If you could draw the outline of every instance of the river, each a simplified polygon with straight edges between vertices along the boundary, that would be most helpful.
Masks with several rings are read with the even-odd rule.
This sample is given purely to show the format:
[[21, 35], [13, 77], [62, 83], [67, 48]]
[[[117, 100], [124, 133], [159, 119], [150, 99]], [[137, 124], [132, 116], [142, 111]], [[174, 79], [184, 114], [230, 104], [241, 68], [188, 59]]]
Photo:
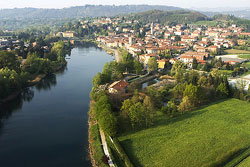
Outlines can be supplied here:
[[0, 107], [0, 167], [86, 167], [91, 166], [88, 154], [88, 123], [89, 95], [92, 85], [92, 77], [102, 70], [104, 63], [114, 59], [103, 50], [92, 46], [85, 47], [77, 47], [73, 49], [71, 55], [65, 70], [54, 75], [47, 77], [38, 84], [23, 91], [21, 95], [15, 100], [5, 105]]

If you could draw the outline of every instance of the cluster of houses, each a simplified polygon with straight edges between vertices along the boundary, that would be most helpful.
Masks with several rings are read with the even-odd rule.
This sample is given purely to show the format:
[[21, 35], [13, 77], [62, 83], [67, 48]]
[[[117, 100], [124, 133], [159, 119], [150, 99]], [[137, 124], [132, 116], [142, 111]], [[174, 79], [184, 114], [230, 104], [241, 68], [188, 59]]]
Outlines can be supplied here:
[[31, 45], [27, 43], [24, 43], [24, 44], [19, 40], [14, 39], [10, 39], [0, 38], [0, 50], [6, 50], [10, 51], [20, 49], [22, 46], [23, 45], [23, 47], [28, 47]]
[[[124, 28], [118, 33], [115, 31], [120, 27], [116, 27], [117, 23], [117, 20], [113, 21], [116, 23], [112, 24], [112, 19], [106, 19], [101, 22], [104, 24], [108, 21], [110, 32], [108, 36], [98, 36], [97, 41], [111, 48], [122, 48], [126, 50], [130, 53], [142, 63], [146, 66], [150, 57], [155, 57], [158, 61], [158, 66], [160, 69], [166, 67], [164, 65], [167, 61], [172, 64], [179, 60], [187, 64], [191, 69], [194, 58], [198, 60], [196, 61], [201, 64], [205, 64], [213, 55], [217, 55], [221, 49], [226, 48], [230, 48], [238, 44], [245, 44], [243, 40], [234, 41], [231, 37], [236, 36], [244, 35], [245, 36], [250, 36], [250, 33], [245, 33], [243, 27], [238, 27], [234, 25], [227, 27], [207, 27], [205, 28], [200, 26], [188, 25], [164, 26], [159, 25], [161, 24], [154, 24], [154, 23], [145, 25], [144, 27], [139, 29], [140, 33], [130, 27]], [[164, 53], [168, 53], [171, 51], [175, 54], [174, 58], [170, 59], [166, 59], [159, 55], [163, 55]], [[139, 33], [143, 34], [143, 30], [146, 36], [142, 38], [135, 34]], [[138, 22], [136, 20], [125, 23], [131, 23], [131, 26], [134, 22]]]

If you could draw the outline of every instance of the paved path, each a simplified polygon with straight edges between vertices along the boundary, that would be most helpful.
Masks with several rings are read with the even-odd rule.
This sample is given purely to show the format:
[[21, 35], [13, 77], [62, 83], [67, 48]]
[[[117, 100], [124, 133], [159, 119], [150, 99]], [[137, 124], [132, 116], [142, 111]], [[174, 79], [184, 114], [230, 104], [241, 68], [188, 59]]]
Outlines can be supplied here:
[[105, 155], [108, 157], [109, 161], [108, 162], [110, 167], [115, 167], [115, 166], [111, 158], [109, 153], [108, 148], [106, 141], [105, 135], [103, 131], [100, 129], [100, 134], [103, 148]]

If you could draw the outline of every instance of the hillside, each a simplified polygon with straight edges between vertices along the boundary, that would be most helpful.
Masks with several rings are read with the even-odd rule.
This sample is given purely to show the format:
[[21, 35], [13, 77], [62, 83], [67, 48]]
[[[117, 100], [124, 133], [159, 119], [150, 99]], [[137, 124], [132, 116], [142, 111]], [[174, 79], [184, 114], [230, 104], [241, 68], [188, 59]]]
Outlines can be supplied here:
[[200, 11], [202, 13], [203, 13], [209, 16], [213, 16], [219, 14], [230, 15], [234, 15], [236, 17], [244, 19], [250, 19], [250, 9], [242, 9], [240, 10], [232, 10], [228, 11], [230, 10], [226, 11], [228, 10], [222, 11], [203, 11], [197, 10]]
[[0, 10], [0, 20], [7, 19], [43, 19], [50, 18], [62, 19], [69, 18], [90, 17], [111, 16], [119, 15], [122, 14], [135, 13], [142, 12], [150, 10], [161, 10], [168, 11], [181, 10], [181, 8], [169, 6], [151, 5], [122, 5], [118, 6], [104, 5], [84, 5], [86, 6], [81, 6], [59, 9], [49, 9], [27, 8], [4, 9]]
[[195, 11], [180, 10], [176, 11], [168, 11], [156, 10], [152, 10], [154, 11], [149, 11], [131, 15], [130, 18], [132, 18], [140, 21], [144, 23], [156, 22], [158, 23], [165, 24], [166, 22], [173, 23], [178, 23], [176, 24], [182, 23], [180, 24], [187, 23], [191, 23], [199, 21], [209, 20], [209, 18], [205, 15]]

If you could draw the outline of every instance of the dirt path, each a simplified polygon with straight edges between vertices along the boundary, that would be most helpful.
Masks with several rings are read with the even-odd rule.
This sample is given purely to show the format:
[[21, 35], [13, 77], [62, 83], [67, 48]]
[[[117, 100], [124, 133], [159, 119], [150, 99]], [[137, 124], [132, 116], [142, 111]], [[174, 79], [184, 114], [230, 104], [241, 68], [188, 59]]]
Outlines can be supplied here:
[[100, 134], [103, 148], [105, 155], [108, 157], [109, 161], [108, 162], [110, 167], [115, 167], [115, 166], [111, 158], [109, 153], [108, 148], [106, 141], [105, 135], [103, 131], [100, 129]]

